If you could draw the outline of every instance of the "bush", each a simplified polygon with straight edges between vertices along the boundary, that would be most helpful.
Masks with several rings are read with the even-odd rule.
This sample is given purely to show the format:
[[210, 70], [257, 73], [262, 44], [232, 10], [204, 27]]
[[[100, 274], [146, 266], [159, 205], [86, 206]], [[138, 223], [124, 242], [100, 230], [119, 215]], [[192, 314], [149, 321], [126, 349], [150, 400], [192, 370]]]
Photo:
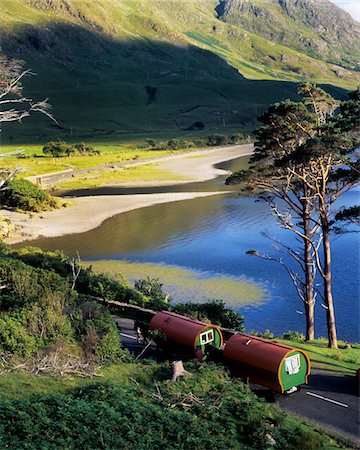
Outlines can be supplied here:
[[105, 274], [93, 274], [91, 267], [82, 270], [78, 279], [76, 287], [78, 292], [84, 294], [104, 298], [108, 300], [114, 300], [141, 306], [143, 306], [148, 300], [143, 294], [122, 284], [119, 281], [108, 278]]
[[1, 290], [0, 315], [0, 352], [8, 352], [18, 356], [27, 357], [54, 344], [68, 342], [72, 339], [79, 345], [86, 358], [104, 361], [128, 358], [128, 353], [121, 347], [118, 332], [112, 317], [106, 308], [89, 299], [88, 295], [104, 294], [113, 299], [143, 301], [144, 296], [140, 293], [123, 286], [118, 282], [91, 273], [91, 269], [83, 270], [78, 288], [79, 292], [70, 289], [72, 281], [69, 259], [60, 252], [44, 252], [39, 249], [29, 249], [13, 250], [5, 245], [0, 245], [0, 280], [7, 287]]
[[54, 157], [59, 157], [68, 156], [74, 155], [76, 150], [75, 150], [74, 146], [66, 143], [67, 142], [61, 141], [55, 142], [51, 141], [46, 144], [43, 148], [43, 153], [46, 155], [50, 155]]
[[254, 330], [250, 330], [250, 334], [254, 336], [257, 336], [262, 338], [271, 340], [274, 339], [275, 336], [274, 335], [269, 329], [267, 329], [263, 332], [258, 332]]
[[229, 139], [227, 135], [210, 135], [209, 137], [208, 135], [207, 145], [210, 146], [218, 146], [225, 145], [229, 143]]
[[172, 139], [167, 142], [167, 147], [173, 150], [179, 149], [181, 146], [181, 141], [173, 139]]
[[223, 300], [212, 300], [205, 303], [192, 303], [178, 304], [172, 307], [172, 311], [176, 312], [176, 313], [197, 319], [203, 321], [208, 321], [213, 324], [239, 331], [244, 331], [244, 317], [239, 313], [227, 307]]
[[100, 151], [95, 149], [91, 146], [87, 145], [84, 142], [73, 145], [69, 144], [63, 141], [53, 142], [53, 141], [47, 143], [43, 148], [43, 153], [46, 155], [50, 155], [54, 157], [69, 157], [73, 155], [78, 154], [82, 156], [88, 156], [99, 155]]
[[63, 298], [57, 295], [49, 294], [38, 302], [32, 305], [22, 309], [0, 315], [0, 352], [8, 352], [14, 355], [25, 357], [30, 356], [39, 351], [40, 349], [56, 343], [70, 342], [72, 338], [73, 332], [70, 321], [63, 313]]
[[77, 341], [81, 343], [86, 359], [96, 359], [102, 361], [116, 361], [129, 358], [127, 351], [121, 348], [119, 334], [112, 316], [108, 310], [103, 306], [95, 302], [84, 299], [79, 299], [79, 301], [72, 306], [70, 310], [70, 314]]
[[32, 267], [16, 259], [8, 257], [2, 257], [0, 261], [0, 279], [6, 287], [1, 290], [0, 310], [7, 310], [22, 307], [34, 302], [50, 293], [62, 295], [64, 297], [68, 296], [70, 288], [69, 281], [63, 278], [55, 272]]
[[193, 123], [185, 130], [191, 131], [196, 130], [203, 130], [205, 128], [205, 124], [204, 123], [200, 121], [197, 121]]
[[294, 341], [296, 342], [300, 342], [305, 340], [305, 336], [301, 333], [297, 331], [288, 330], [283, 336], [283, 339], [288, 340]]
[[229, 144], [235, 144], [233, 145], [239, 144], [245, 141], [245, 136], [239, 133], [237, 133], [232, 135], [231, 135], [229, 139]]
[[1, 192], [1, 203], [6, 206], [16, 208], [20, 210], [27, 211], [38, 212], [53, 209], [58, 206], [57, 201], [42, 190], [29, 181], [21, 178], [14, 178], [7, 183], [7, 189]]
[[80, 144], [75, 144], [74, 147], [79, 155], [84, 156], [100, 155], [100, 151], [96, 149], [95, 149], [91, 146], [89, 146], [84, 143], [78, 143]]

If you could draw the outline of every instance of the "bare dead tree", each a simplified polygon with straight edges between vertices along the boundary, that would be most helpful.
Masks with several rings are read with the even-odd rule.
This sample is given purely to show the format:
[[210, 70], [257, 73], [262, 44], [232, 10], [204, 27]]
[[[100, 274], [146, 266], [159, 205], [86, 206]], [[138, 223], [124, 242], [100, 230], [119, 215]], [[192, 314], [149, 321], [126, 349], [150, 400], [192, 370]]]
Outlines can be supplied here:
[[17, 121], [21, 123], [24, 118], [29, 117], [32, 113], [37, 112], [43, 114], [56, 123], [58, 123], [51, 112], [51, 108], [47, 98], [39, 101], [35, 101], [23, 94], [23, 86], [22, 82], [25, 77], [35, 75], [30, 69], [23, 70], [23, 61], [11, 59], [4, 56], [0, 56], [0, 123]]
[[81, 264], [81, 259], [79, 254], [77, 251], [77, 255], [75, 259], [75, 257], [70, 259], [69, 264], [71, 269], [72, 275], [72, 284], [71, 289], [74, 289], [76, 284], [76, 282], [80, 274], [82, 269]]
[[0, 193], [8, 188], [7, 187], [7, 183], [12, 180], [18, 171], [18, 169], [11, 169], [13, 170], [7, 169], [0, 169]]
[[[280, 256], [276, 257], [268, 254], [262, 254], [250, 252], [248, 253], [265, 260], [273, 262], [278, 264], [286, 271], [292, 282], [299, 298], [300, 298], [304, 305], [305, 311], [309, 310], [308, 300], [309, 302], [308, 288], [304, 274], [307, 271], [306, 266], [307, 262], [302, 251], [293, 248], [270, 235], [268, 232], [262, 232], [262, 235], [273, 242], [273, 248]], [[308, 269], [312, 274], [312, 279], [316, 280], [317, 268], [315, 252], [321, 246], [321, 235], [319, 234], [315, 249], [315, 250], [311, 252], [311, 264]], [[319, 293], [321, 295], [317, 288], [314, 284], [312, 298], [314, 306]], [[298, 232], [294, 224], [289, 223], [286, 228], [297, 234]], [[296, 265], [292, 266], [287, 260], [289, 259], [295, 261]]]

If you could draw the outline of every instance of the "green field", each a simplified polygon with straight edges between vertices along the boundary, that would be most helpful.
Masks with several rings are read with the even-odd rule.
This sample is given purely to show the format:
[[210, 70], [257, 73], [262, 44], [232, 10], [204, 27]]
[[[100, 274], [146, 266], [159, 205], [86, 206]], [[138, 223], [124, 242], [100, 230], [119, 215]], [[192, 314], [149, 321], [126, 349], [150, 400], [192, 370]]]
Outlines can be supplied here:
[[[245, 30], [241, 26], [217, 20], [214, 9], [219, 2], [212, 0], [176, 1], [122, 0], [107, 0], [105, 9], [99, 2], [68, 1], [67, 10], [60, 0], [53, 0], [51, 8], [46, 0], [2, 0], [0, 7], [0, 25], [2, 29], [2, 52], [11, 57], [20, 58], [37, 75], [24, 80], [25, 94], [37, 99], [48, 97], [59, 125], [35, 114], [20, 125], [15, 123], [4, 124], [1, 144], [44, 143], [49, 140], [63, 139], [74, 141], [121, 143], [143, 143], [146, 138], [169, 139], [238, 131], [249, 132], [256, 124], [256, 118], [269, 104], [284, 98], [296, 98], [297, 83], [306, 80], [312, 80], [327, 85], [332, 92], [341, 97], [347, 89], [355, 88], [359, 81], [358, 74], [343, 67], [341, 78], [335, 74], [336, 66], [277, 43], [272, 44], [265, 38]], [[206, 127], [201, 131], [188, 129], [198, 120]], [[303, 27], [302, 31], [308, 36], [309, 32]]]
[[127, 148], [121, 145], [96, 145], [95, 148], [101, 151], [101, 155], [86, 156], [59, 157], [55, 158], [43, 155], [41, 146], [5, 146], [1, 149], [3, 154], [10, 153], [19, 150], [24, 152], [25, 158], [13, 156], [6, 156], [1, 158], [1, 167], [10, 169], [17, 168], [22, 176], [25, 177], [38, 175], [72, 169], [83, 169], [126, 162], [145, 159], [149, 159], [173, 154], [172, 150], [161, 150], [161, 151], [131, 148]]

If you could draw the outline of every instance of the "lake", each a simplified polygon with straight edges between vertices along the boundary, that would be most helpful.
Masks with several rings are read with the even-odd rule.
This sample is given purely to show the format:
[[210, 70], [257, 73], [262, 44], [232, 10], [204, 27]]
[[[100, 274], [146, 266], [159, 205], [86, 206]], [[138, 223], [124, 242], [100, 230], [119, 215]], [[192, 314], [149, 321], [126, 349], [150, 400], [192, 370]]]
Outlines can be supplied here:
[[[302, 305], [286, 272], [280, 265], [246, 254], [247, 250], [256, 250], [261, 254], [279, 255], [264, 232], [284, 242], [295, 244], [294, 237], [291, 233], [280, 228], [269, 212], [266, 204], [253, 198], [240, 197], [235, 193], [227, 192], [223, 195], [159, 205], [127, 212], [107, 220], [99, 227], [86, 233], [31, 241], [31, 245], [38, 246], [44, 249], [61, 249], [67, 254], [72, 255], [78, 250], [83, 261], [111, 260], [128, 261], [120, 266], [132, 278], [142, 278], [148, 273], [158, 276], [173, 297], [184, 300], [199, 299], [199, 286], [203, 287], [205, 298], [222, 298], [231, 305], [235, 305], [238, 291], [238, 310], [245, 315], [247, 330], [263, 331], [268, 328], [278, 336], [288, 330], [304, 331], [305, 321], [302, 311]], [[333, 237], [333, 290], [339, 339], [359, 342], [359, 286], [360, 245], [357, 232]], [[130, 189], [109, 188], [95, 190], [90, 194], [119, 194], [174, 191], [174, 187]], [[224, 176], [208, 182], [176, 186], [177, 191], [206, 190], [217, 190], [224, 184]], [[316, 337], [326, 336], [325, 310], [320, 296], [316, 303]], [[353, 205], [359, 202], [359, 191], [354, 189], [341, 199], [341, 205]], [[221, 163], [218, 167], [234, 171], [244, 164], [244, 159]], [[182, 289], [181, 285], [186, 273], [192, 274], [192, 281]], [[84, 191], [71, 194], [83, 195]]]

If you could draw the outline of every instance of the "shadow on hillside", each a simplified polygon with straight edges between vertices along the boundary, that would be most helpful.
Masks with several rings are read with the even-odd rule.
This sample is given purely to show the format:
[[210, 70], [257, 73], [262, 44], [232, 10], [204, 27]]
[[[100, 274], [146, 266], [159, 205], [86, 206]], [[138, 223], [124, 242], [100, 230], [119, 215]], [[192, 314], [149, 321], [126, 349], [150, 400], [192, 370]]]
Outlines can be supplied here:
[[[21, 26], [8, 33], [2, 33], [2, 51], [9, 57], [22, 59], [38, 76], [25, 79], [25, 93], [36, 98], [49, 97], [59, 123], [57, 127], [37, 115], [28, 119], [20, 129], [26, 141], [45, 140], [49, 138], [98, 138], [120, 140], [123, 134], [157, 134], [164, 130], [176, 134], [187, 134], [185, 130], [197, 121], [203, 122], [206, 130], [225, 132], [230, 128], [252, 129], [255, 125], [257, 116], [270, 104], [285, 98], [296, 98], [297, 84], [289, 82], [247, 80], [224, 60], [212, 52], [190, 45], [181, 45], [141, 38], [127, 41], [118, 40], [96, 31], [72, 24], [52, 23], [45, 27]], [[18, 132], [17, 125], [5, 124], [2, 141], [16, 142]], [[329, 86], [329, 91], [337, 96], [343, 97], [345, 91]]]

